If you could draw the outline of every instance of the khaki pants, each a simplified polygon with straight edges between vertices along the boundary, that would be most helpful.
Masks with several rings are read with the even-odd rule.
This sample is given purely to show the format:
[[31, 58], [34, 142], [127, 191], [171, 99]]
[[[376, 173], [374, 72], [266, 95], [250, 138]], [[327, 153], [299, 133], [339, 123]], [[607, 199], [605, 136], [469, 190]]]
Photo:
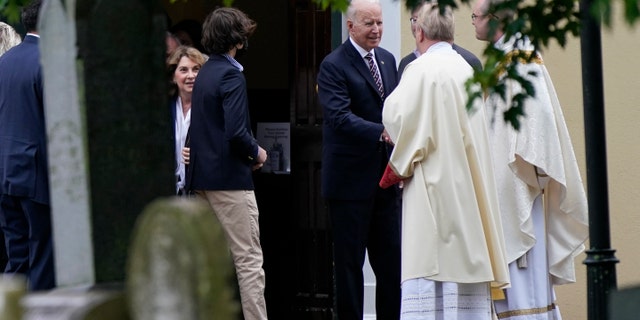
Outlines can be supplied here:
[[266, 305], [264, 300], [265, 274], [262, 268], [263, 262], [263, 255], [260, 243], [260, 236], [258, 219], [259, 215], [254, 192], [250, 190], [238, 190], [226, 191], [196, 191], [197, 195], [206, 199], [215, 213], [223, 229], [234, 263], [239, 286], [242, 308], [245, 320], [260, 320], [267, 319]]

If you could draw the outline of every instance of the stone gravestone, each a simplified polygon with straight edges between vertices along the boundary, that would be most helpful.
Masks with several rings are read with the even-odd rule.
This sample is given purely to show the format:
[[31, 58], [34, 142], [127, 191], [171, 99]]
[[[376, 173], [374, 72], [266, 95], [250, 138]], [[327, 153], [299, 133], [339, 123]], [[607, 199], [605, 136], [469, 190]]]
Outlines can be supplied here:
[[0, 319], [5, 320], [21, 319], [23, 314], [23, 308], [20, 303], [20, 300], [26, 295], [27, 289], [27, 284], [26, 277], [20, 274], [4, 274], [0, 276]]
[[126, 304], [124, 291], [118, 287], [101, 286], [86, 288], [88, 287], [77, 287], [61, 288], [50, 291], [29, 294], [20, 301], [24, 308], [24, 315], [20, 318], [12, 318], [10, 319], [33, 320], [127, 320], [131, 319]]
[[138, 220], [129, 254], [127, 273], [126, 290], [129, 303], [130, 313], [135, 320], [171, 320], [180, 319], [199, 320], [220, 319], [224, 320], [237, 319], [240, 308], [234, 294], [235, 275], [232, 262], [222, 230], [209, 206], [205, 203], [194, 199], [173, 198], [154, 201], [148, 206]]
[[[207, 204], [198, 200], [172, 197], [152, 201], [139, 217], [133, 232], [133, 237], [127, 260], [127, 277], [124, 287], [117, 284], [60, 288], [50, 291], [24, 295], [26, 287], [25, 281], [7, 281], [0, 288], [0, 296], [5, 302], [5, 307], [0, 309], [0, 319], [45, 320], [207, 320], [213, 319], [228, 320], [239, 319], [240, 306], [236, 298], [235, 272], [223, 232]], [[21, 301], [22, 309], [17, 302], [23, 296]], [[22, 317], [12, 316], [23, 313]], [[3, 319], [3, 315], [13, 315]]]
[[91, 284], [95, 283], [92, 233], [90, 218], [90, 198], [88, 184], [88, 178], [86, 129], [79, 95], [78, 74], [76, 67], [76, 44], [74, 11], [70, 8], [65, 9], [59, 1], [45, 1], [41, 9], [39, 25], [41, 57], [43, 72], [46, 123], [48, 143], [50, 193], [52, 213], [52, 222], [57, 286], [65, 286], [83, 284]]

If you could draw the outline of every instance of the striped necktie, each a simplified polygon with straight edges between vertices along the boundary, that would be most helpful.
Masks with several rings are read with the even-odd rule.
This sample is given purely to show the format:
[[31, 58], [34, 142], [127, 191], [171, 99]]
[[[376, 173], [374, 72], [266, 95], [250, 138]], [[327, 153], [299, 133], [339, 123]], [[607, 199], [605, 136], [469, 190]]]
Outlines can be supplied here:
[[384, 90], [380, 75], [380, 74], [376, 65], [373, 60], [373, 56], [370, 52], [365, 55], [365, 59], [368, 61], [369, 68], [372, 75], [376, 84], [378, 90], [382, 98], [383, 96], [384, 98]]

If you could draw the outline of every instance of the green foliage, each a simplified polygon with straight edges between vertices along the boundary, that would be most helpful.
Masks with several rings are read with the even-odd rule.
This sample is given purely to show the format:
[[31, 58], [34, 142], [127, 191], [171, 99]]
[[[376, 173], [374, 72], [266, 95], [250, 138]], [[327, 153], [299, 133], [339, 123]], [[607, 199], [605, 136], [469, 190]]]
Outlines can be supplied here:
[[21, 7], [22, 7], [30, 2], [30, 0], [0, 0], [0, 14], [6, 17], [10, 24], [14, 24], [20, 22], [20, 11]]
[[[538, 0], [534, 1], [516, 0], [505, 0], [494, 6], [491, 10], [495, 11], [505, 9], [514, 10], [515, 14], [512, 21], [502, 21], [507, 38], [513, 36], [520, 38], [527, 36], [536, 50], [547, 47], [554, 41], [564, 49], [571, 37], [578, 37], [580, 29], [580, 15], [579, 2], [575, 0]], [[516, 82], [523, 88], [524, 92], [511, 98], [511, 107], [502, 115], [515, 129], [519, 129], [519, 118], [526, 115], [523, 107], [524, 99], [535, 94], [531, 85], [524, 76], [517, 72], [517, 65], [534, 57], [522, 52], [508, 61], [506, 55], [495, 49], [489, 42], [484, 52], [485, 60], [485, 70], [477, 70], [472, 78], [466, 84], [470, 99], [466, 107], [470, 108], [473, 104], [475, 99], [481, 99], [488, 94], [496, 94], [506, 101], [505, 93], [507, 81], [512, 80]], [[593, 0], [589, 13], [598, 21], [607, 27], [611, 26], [613, 0]], [[624, 0], [624, 16], [628, 24], [633, 25], [640, 17], [640, 6], [638, 0]], [[349, 0], [315, 0], [324, 8], [331, 7], [335, 10], [345, 11]], [[448, 5], [455, 9], [460, 4], [472, 6], [475, 0], [440, 0], [439, 4]], [[405, 6], [409, 11], [422, 1], [422, 0], [405, 0]], [[493, 31], [497, 27], [498, 21], [493, 21]]]
[[[542, 35], [541, 38], [553, 39], [559, 36], [566, 37], [566, 34], [562, 34], [563, 30], [569, 31], [576, 30], [577, 26], [572, 25], [577, 23], [578, 13], [578, 1], [572, 0], [544, 0], [536, 1], [514, 0], [506, 0], [499, 6], [502, 8], [510, 8], [518, 11], [518, 20], [523, 19], [544, 18], [540, 20], [532, 20], [531, 28], [528, 29]], [[609, 27], [611, 20], [613, 0], [594, 0], [592, 4], [592, 14], [602, 22], [605, 26]], [[624, 14], [625, 18], [629, 24], [634, 24], [640, 17], [640, 2], [637, 0], [623, 0], [624, 4]], [[331, 7], [333, 11], [338, 11], [345, 12], [348, 6], [350, 0], [313, 0], [323, 9]], [[439, 4], [448, 5], [455, 9], [458, 8], [458, 4], [472, 5], [474, 0], [440, 0]], [[405, 0], [405, 7], [410, 10], [424, 0]], [[529, 36], [533, 35], [526, 32], [522, 32]]]
[[627, 22], [627, 23], [631, 25], [634, 24], [640, 15], [640, 2], [637, 0], [624, 0], [624, 15]]
[[331, 7], [332, 10], [336, 11], [345, 12], [347, 9], [349, 4], [348, 0], [314, 0], [323, 10], [329, 8], [327, 7]]
[[[569, 36], [577, 37], [579, 33], [580, 18], [578, 12], [577, 2], [570, 0], [547, 0], [532, 2], [526, 2], [519, 0], [506, 0], [491, 7], [488, 12], [498, 12], [504, 10], [516, 12], [512, 19], [498, 20], [494, 19], [490, 21], [490, 39], [502, 23], [506, 38], [516, 39], [515, 49], [520, 48], [524, 44], [525, 38], [529, 39], [536, 52], [542, 47], [548, 47], [553, 39], [562, 47], [566, 46]], [[519, 73], [517, 68], [520, 63], [530, 63], [537, 56], [525, 51], [517, 51], [513, 54], [508, 55], [496, 49], [488, 42], [484, 54], [486, 58], [484, 70], [476, 71], [472, 80], [467, 86], [467, 90], [471, 98], [467, 107], [473, 104], [473, 99], [477, 99], [482, 96], [497, 95], [504, 101], [510, 103], [510, 108], [503, 113], [504, 121], [511, 124], [515, 130], [519, 129], [521, 117], [525, 116], [524, 103], [527, 98], [536, 95], [532, 85], [525, 76]], [[514, 81], [523, 89], [523, 93], [519, 93], [512, 97], [505, 97], [506, 85], [508, 81]], [[478, 83], [481, 89], [475, 89], [469, 84]], [[474, 90], [481, 90], [481, 92], [474, 92]]]

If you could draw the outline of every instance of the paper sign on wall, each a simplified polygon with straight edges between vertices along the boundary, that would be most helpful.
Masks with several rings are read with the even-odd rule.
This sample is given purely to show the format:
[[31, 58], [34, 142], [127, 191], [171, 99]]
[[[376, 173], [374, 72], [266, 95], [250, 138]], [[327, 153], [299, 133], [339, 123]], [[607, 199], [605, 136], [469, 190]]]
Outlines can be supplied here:
[[257, 125], [257, 138], [260, 146], [266, 150], [268, 156], [267, 160], [260, 171], [267, 173], [286, 174], [290, 173], [290, 122], [259, 122]]

